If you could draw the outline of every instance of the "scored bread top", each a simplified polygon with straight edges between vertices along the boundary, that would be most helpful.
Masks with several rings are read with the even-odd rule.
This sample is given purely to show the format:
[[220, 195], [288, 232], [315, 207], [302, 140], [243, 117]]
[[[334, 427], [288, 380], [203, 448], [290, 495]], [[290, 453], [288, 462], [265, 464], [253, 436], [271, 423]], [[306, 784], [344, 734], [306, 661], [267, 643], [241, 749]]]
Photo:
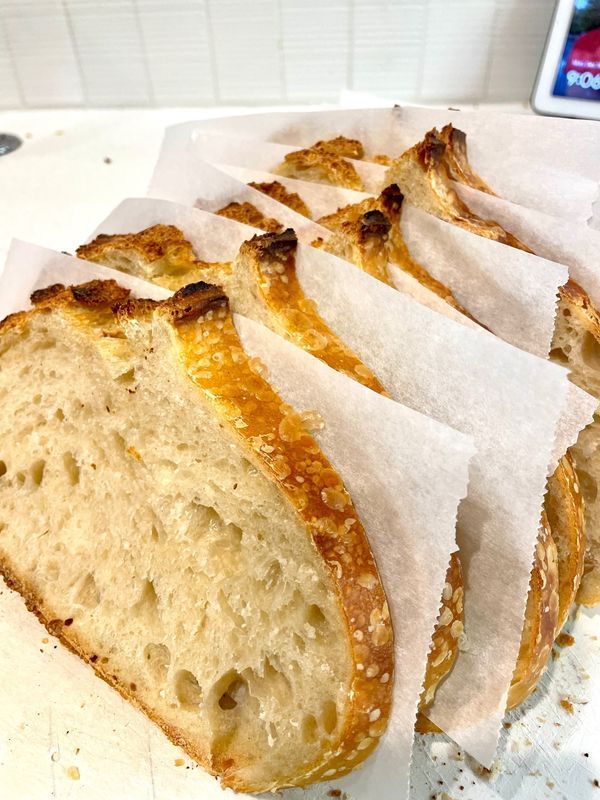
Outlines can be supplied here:
[[[261, 364], [245, 354], [229, 313], [227, 299], [219, 288], [201, 282], [184, 287], [167, 301], [128, 300], [129, 293], [113, 281], [93, 281], [82, 286], [65, 288], [59, 284], [34, 296], [35, 309], [10, 316], [1, 324], [0, 333], [24, 331], [33, 315], [64, 313], [85, 331], [95, 330], [97, 334], [155, 316], [169, 325], [178, 356], [186, 374], [232, 432], [254, 465], [277, 485], [304, 525], [325, 565], [346, 626], [347, 641], [352, 660], [347, 713], [334, 749], [323, 754], [322, 762], [308, 765], [302, 775], [291, 776], [295, 785], [346, 774], [371, 753], [386, 728], [391, 706], [393, 675], [393, 632], [384, 592], [364, 529], [342, 481], [305, 427], [300, 416], [278, 396], [261, 374]], [[63, 640], [78, 649], [66, 627], [61, 630]], [[200, 755], [187, 745], [194, 758]], [[101, 673], [100, 665], [92, 664]]]

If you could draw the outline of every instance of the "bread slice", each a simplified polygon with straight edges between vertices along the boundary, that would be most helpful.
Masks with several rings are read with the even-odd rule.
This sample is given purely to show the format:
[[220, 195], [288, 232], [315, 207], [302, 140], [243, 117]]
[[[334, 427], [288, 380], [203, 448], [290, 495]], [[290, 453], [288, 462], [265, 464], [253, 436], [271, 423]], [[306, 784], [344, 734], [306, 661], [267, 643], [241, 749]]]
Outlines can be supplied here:
[[[387, 172], [387, 179], [398, 184], [410, 202], [439, 217], [481, 236], [495, 240], [528, 252], [533, 252], [528, 246], [493, 220], [485, 220], [475, 215], [458, 196], [451, 184], [452, 178], [465, 181], [472, 185], [478, 179], [467, 161], [466, 145], [460, 156], [461, 166], [457, 167], [456, 147], [457, 133], [446, 130], [445, 138], [454, 142], [454, 150], [448, 147], [435, 128], [422, 141], [396, 159]], [[600, 400], [600, 315], [583, 288], [573, 280], [569, 280], [560, 290], [555, 329], [550, 354], [551, 359], [568, 367], [573, 382]], [[593, 423], [584, 430], [572, 450], [580, 477], [584, 500], [587, 543], [584, 572], [577, 598], [578, 602], [588, 605], [600, 603], [600, 494], [598, 490], [600, 479], [600, 418], [596, 417]]]
[[[382, 395], [386, 391], [373, 374], [328, 327], [318, 314], [314, 305], [302, 292], [295, 271], [296, 238], [291, 230], [282, 234], [257, 236], [243, 244], [233, 265], [203, 264], [201, 270], [205, 280], [224, 286], [234, 310], [260, 322], [334, 368]], [[102, 236], [78, 249], [78, 255], [91, 261], [123, 269], [126, 263], [130, 273], [140, 277], [159, 276], [156, 264], [168, 264], [169, 275], [175, 267], [165, 257], [169, 241], [173, 242], [172, 249], [181, 255], [180, 267], [189, 266], [189, 274], [198, 279], [191, 246], [174, 226], [155, 226], [136, 234]], [[420, 707], [423, 711], [432, 703], [437, 686], [450, 671], [458, 654], [458, 641], [462, 630], [463, 608], [462, 604], [463, 586], [459, 557], [455, 553], [449, 566], [438, 623], [434, 633], [428, 661]], [[185, 282], [185, 274], [179, 274], [177, 280]], [[169, 288], [178, 288], [174, 283]]]
[[345, 774], [370, 754], [386, 727], [390, 708], [393, 667], [393, 637], [385, 596], [364, 530], [340, 479], [298, 417], [271, 388], [241, 348], [222, 290], [203, 284], [188, 285], [167, 302], [131, 301], [117, 283], [95, 281], [75, 288], [53, 287], [34, 296], [35, 310], [8, 317], [0, 326], [0, 395], [4, 412], [0, 421], [0, 565], [2, 573], [51, 632], [92, 665], [96, 672], [160, 725], [168, 736], [228, 786], [241, 791], [265, 791]]

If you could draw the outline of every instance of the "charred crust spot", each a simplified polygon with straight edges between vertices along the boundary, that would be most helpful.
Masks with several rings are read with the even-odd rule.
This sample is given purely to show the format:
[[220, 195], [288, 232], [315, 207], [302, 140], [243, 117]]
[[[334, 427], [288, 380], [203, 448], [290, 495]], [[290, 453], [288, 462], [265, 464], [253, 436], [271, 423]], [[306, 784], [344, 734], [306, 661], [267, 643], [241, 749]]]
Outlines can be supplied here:
[[417, 154], [423, 165], [427, 167], [431, 165], [436, 166], [441, 163], [445, 155], [446, 145], [438, 136], [438, 132], [435, 128], [426, 134], [424, 140], [417, 145]]
[[199, 292], [203, 292], [217, 288], [213, 285], [207, 283], [203, 281], [193, 283], [189, 284], [181, 288], [176, 294], [175, 296], [188, 297]]
[[113, 308], [114, 306], [124, 302], [129, 298], [130, 292], [129, 290], [119, 285], [116, 281], [112, 280], [94, 280], [87, 283], [71, 287], [71, 292], [74, 300], [81, 305], [88, 307], [96, 307]]
[[289, 228], [280, 233], [270, 233], [253, 237], [247, 244], [251, 245], [260, 255], [281, 260], [285, 260], [295, 253], [298, 242], [297, 237], [293, 229]]
[[404, 201], [404, 196], [397, 184], [393, 183], [386, 187], [381, 193], [379, 198], [385, 211], [396, 216], [400, 212]]
[[228, 306], [228, 298], [220, 287], [218, 287], [201, 281], [184, 286], [169, 299], [160, 304], [169, 312], [174, 322], [199, 318], [211, 310]]
[[66, 287], [63, 284], [57, 283], [50, 286], [36, 290], [30, 295], [31, 304], [36, 305], [49, 299], [59, 294], [64, 291]]
[[391, 223], [381, 210], [371, 210], [363, 214], [361, 224], [361, 234], [368, 237], [384, 235], [388, 233], [391, 227]]

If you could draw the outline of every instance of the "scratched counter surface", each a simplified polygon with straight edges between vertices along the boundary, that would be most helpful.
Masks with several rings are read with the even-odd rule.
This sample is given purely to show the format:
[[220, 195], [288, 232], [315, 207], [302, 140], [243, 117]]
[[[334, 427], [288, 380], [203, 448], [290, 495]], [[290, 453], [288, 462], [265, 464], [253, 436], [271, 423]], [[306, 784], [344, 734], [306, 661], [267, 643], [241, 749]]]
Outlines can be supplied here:
[[[155, 726], [94, 675], [91, 669], [57, 643], [25, 608], [21, 598], [0, 582], [0, 800], [219, 800], [233, 796], [167, 740]], [[2, 260], [12, 235], [57, 249], [73, 250], [124, 196], [143, 196], [165, 125], [202, 115], [191, 109], [156, 110], [16, 112], [0, 114], [0, 131], [18, 135], [24, 144], [13, 153], [0, 158], [0, 256]], [[524, 706], [507, 716], [495, 768], [488, 774], [443, 735], [416, 737], [411, 776], [411, 800], [600, 800], [600, 613], [580, 609], [569, 622], [565, 647], [556, 647], [548, 670], [536, 692]], [[321, 785], [306, 791], [296, 790], [283, 793], [284, 800], [328, 800], [329, 786]], [[217, 109], [210, 114], [236, 113], [236, 109]]]

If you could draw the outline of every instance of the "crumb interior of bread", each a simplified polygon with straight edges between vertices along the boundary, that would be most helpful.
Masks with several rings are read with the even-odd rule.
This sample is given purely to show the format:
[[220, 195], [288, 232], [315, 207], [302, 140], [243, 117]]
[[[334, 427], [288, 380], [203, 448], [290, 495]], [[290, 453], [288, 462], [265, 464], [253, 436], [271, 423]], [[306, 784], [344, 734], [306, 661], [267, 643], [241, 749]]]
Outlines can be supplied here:
[[138, 322], [136, 338], [124, 339], [122, 334], [92, 337], [52, 314], [37, 316], [0, 354], [0, 557], [37, 597], [44, 616], [68, 621], [68, 631], [92, 662], [138, 699], [164, 724], [180, 735], [208, 767], [260, 788], [282, 785], [337, 746], [347, 708], [351, 666], [345, 624], [330, 578], [302, 523], [274, 486], [249, 459], [185, 375], [176, 357], [166, 324], [146, 330]]
[[[600, 473], [600, 415], [596, 414], [593, 423], [581, 432], [576, 444], [572, 449], [585, 505], [586, 535], [588, 546], [585, 571], [578, 597], [579, 602], [592, 603], [600, 601], [600, 498], [598, 480]], [[562, 300], [559, 305], [550, 358], [570, 368], [572, 381], [595, 397], [600, 398], [600, 344]]]

